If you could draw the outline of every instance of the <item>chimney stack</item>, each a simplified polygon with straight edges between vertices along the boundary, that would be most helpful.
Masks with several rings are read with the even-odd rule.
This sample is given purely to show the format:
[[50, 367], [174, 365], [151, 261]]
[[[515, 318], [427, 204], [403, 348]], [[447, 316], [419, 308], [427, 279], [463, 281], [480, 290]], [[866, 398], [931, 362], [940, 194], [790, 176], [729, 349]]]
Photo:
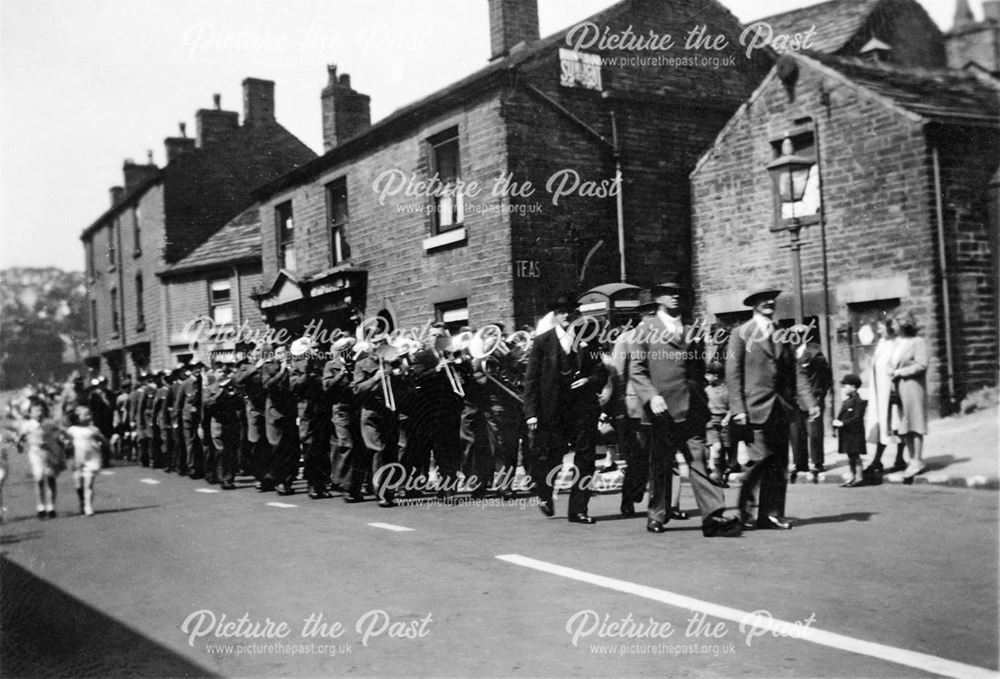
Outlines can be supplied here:
[[324, 145], [324, 151], [328, 151], [346, 140], [363, 132], [371, 126], [370, 107], [370, 97], [352, 90], [349, 74], [342, 74], [338, 77], [336, 64], [329, 64], [328, 69], [328, 83], [321, 93]]
[[184, 153], [191, 151], [195, 148], [195, 140], [186, 136], [186, 123], [179, 123], [180, 137], [169, 137], [164, 140], [167, 164], [171, 163], [178, 157]]
[[221, 95], [213, 94], [213, 101], [215, 106], [215, 110], [199, 109], [196, 113], [196, 146], [200, 148], [219, 140], [239, 127], [238, 113], [231, 111], [225, 111], [221, 109]]
[[975, 23], [973, 14], [967, 0], [956, 0], [955, 11], [953, 17], [953, 23], [952, 30], [956, 30]]
[[984, 0], [982, 7], [984, 17], [984, 21], [991, 21], [1000, 22], [1000, 0]]
[[135, 188], [152, 176], [156, 175], [159, 172], [157, 166], [151, 162], [144, 165], [137, 164], [131, 159], [126, 159], [123, 164], [124, 186], [124, 193], [128, 194]]
[[254, 128], [268, 125], [275, 121], [274, 81], [251, 78], [247, 78], [243, 81], [244, 115], [244, 120], [243, 124]]
[[114, 186], [110, 188], [110, 193], [111, 207], [113, 207], [119, 203], [123, 197], [125, 191], [122, 186]]
[[491, 44], [491, 61], [508, 55], [513, 48], [521, 42], [530, 43], [539, 40], [539, 30], [537, 0], [488, 0]]

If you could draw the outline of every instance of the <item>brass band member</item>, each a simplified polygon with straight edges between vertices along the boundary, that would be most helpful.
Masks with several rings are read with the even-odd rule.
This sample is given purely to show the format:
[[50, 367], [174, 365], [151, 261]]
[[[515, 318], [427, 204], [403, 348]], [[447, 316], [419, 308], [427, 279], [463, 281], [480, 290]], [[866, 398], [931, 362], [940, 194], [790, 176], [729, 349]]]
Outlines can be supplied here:
[[356, 447], [361, 445], [359, 409], [354, 406], [355, 399], [351, 388], [354, 366], [349, 351], [355, 344], [355, 339], [341, 333], [335, 335], [331, 350], [331, 357], [324, 366], [322, 381], [323, 391], [331, 405], [332, 441], [330, 475], [330, 489], [336, 491], [345, 491], [349, 481], [351, 457]]
[[[392, 361], [380, 358], [380, 352], [385, 352], [385, 338], [374, 339], [369, 347], [365, 347], [366, 355], [359, 357], [355, 365], [352, 389], [360, 407], [360, 424], [363, 446], [351, 462], [349, 479], [345, 501], [351, 503], [364, 501], [363, 488], [366, 477], [372, 472], [373, 464], [376, 469], [395, 462], [397, 458], [398, 422], [394, 399], [394, 391], [398, 386], [398, 377], [390, 374]], [[380, 507], [395, 507], [394, 493], [388, 489], [376, 488]]]
[[204, 366], [200, 360], [195, 359], [188, 366], [187, 375], [182, 383], [180, 409], [181, 422], [187, 455], [187, 468], [191, 479], [201, 479], [205, 478], [204, 452], [199, 434], [202, 418], [202, 370]]
[[309, 488], [309, 498], [314, 499], [329, 497], [327, 487], [330, 477], [330, 462], [329, 453], [331, 429], [330, 404], [324, 391], [322, 380], [322, 365], [319, 358], [314, 355], [315, 343], [310, 337], [303, 337], [293, 343], [290, 350], [292, 357], [290, 368], [289, 386], [298, 403], [298, 431], [304, 458], [304, 472]]
[[210, 431], [217, 454], [217, 468], [211, 471], [219, 480], [223, 490], [235, 489], [235, 479], [240, 439], [241, 416], [244, 406], [242, 397], [237, 393], [229, 366], [223, 368], [218, 380], [206, 388], [204, 398], [205, 414], [210, 420]]
[[297, 477], [300, 452], [297, 427], [296, 428], [297, 402], [289, 387], [289, 363], [287, 349], [280, 345], [274, 349], [273, 356], [265, 361], [262, 366], [261, 382], [266, 395], [265, 427], [267, 438], [272, 450], [271, 469], [264, 477], [273, 479], [277, 484], [277, 492], [282, 495], [294, 494], [293, 483]]
[[266, 434], [265, 422], [266, 398], [262, 380], [263, 354], [270, 350], [270, 345], [259, 343], [251, 354], [250, 360], [238, 369], [235, 376], [235, 382], [246, 398], [246, 434], [251, 450], [252, 465], [256, 474], [258, 490], [265, 492], [274, 490], [276, 483], [273, 473], [272, 452]]
[[575, 305], [563, 296], [549, 308], [554, 315], [555, 326], [536, 337], [530, 351], [525, 382], [524, 413], [529, 431], [534, 433], [532, 475], [541, 510], [547, 516], [554, 516], [552, 483], [567, 451], [567, 443], [573, 444], [576, 473], [569, 500], [568, 520], [575, 523], [592, 524], [597, 522], [588, 514], [589, 492], [586, 486], [593, 478], [595, 463], [594, 457], [600, 408], [598, 395], [607, 381], [607, 371], [596, 348], [576, 344], [569, 329], [571, 318], [576, 312]]

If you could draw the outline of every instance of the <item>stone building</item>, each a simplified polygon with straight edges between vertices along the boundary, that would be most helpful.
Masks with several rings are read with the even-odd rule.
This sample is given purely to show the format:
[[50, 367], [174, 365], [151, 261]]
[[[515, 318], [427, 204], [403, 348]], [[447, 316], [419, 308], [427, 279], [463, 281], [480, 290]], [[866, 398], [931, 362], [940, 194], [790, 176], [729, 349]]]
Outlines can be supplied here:
[[261, 244], [259, 208], [256, 204], [248, 208], [181, 260], [166, 267], [157, 274], [164, 289], [166, 342], [170, 355], [168, 363], [175, 364], [196, 357], [207, 363], [231, 357], [239, 342], [250, 342], [267, 332], [259, 307], [251, 297], [252, 291], [261, 285]]
[[[693, 273], [700, 316], [731, 325], [750, 315], [740, 302], [748, 289], [771, 284], [787, 291], [779, 300], [778, 315], [787, 324], [794, 315], [796, 299], [790, 231], [774, 230], [800, 218], [804, 318], [816, 320], [837, 379], [848, 371], [863, 374], [874, 348], [873, 323], [899, 308], [914, 312], [930, 347], [929, 394], [940, 411], [948, 411], [956, 400], [978, 387], [997, 384], [998, 356], [997, 294], [998, 166], [1000, 158], [1000, 91], [996, 80], [977, 72], [910, 70], [853, 59], [815, 54], [785, 55], [730, 121], [691, 174], [693, 205]], [[795, 154], [814, 160], [801, 202], [780, 202], [766, 166], [780, 156], [786, 138]]]
[[976, 21], [967, 0], [956, 0], [956, 8], [953, 25], [946, 37], [946, 46], [949, 66], [953, 68], [977, 67], [996, 76], [1000, 75], [1000, 0], [985, 0], [982, 6], [984, 19]]
[[[719, 130], [771, 66], [771, 54], [759, 49], [748, 58], [738, 42], [742, 26], [718, 2], [625, 0], [545, 39], [539, 39], [537, 4], [532, 0], [489, 0], [492, 59], [483, 69], [369, 126], [368, 97], [354, 90], [349, 78], [331, 66], [322, 99], [326, 154], [254, 192], [261, 203], [264, 286], [256, 296], [268, 321], [297, 333], [311, 320], [322, 320], [326, 328], [348, 325], [352, 312], [381, 316], [393, 325], [411, 327], [436, 318], [453, 326], [500, 321], [510, 326], [535, 321], [555, 295], [622, 279], [643, 283], [689, 269], [689, 171]], [[721, 35], [728, 43], [723, 50], [706, 45]]]
[[182, 123], [180, 137], [166, 138], [166, 164], [161, 168], [152, 163], [152, 151], [146, 164], [124, 163], [124, 186], [111, 188], [111, 206], [83, 231], [90, 320], [90, 349], [88, 363], [93, 370], [108, 372], [116, 382], [122, 375], [140, 369], [157, 369], [169, 366], [173, 357], [168, 349], [167, 300], [157, 272], [182, 260], [252, 202], [249, 190], [315, 158], [315, 154], [274, 119], [274, 82], [250, 78], [243, 81], [244, 113], [242, 125], [237, 112], [222, 110], [218, 95], [213, 108], [196, 112], [196, 137], [188, 138]]
[[947, 65], [944, 35], [917, 0], [829, 0], [758, 20], [769, 26], [775, 35], [794, 35], [809, 36], [809, 42], [802, 45], [803, 49], [845, 57], [855, 57], [888, 62], [898, 66], [942, 68]]

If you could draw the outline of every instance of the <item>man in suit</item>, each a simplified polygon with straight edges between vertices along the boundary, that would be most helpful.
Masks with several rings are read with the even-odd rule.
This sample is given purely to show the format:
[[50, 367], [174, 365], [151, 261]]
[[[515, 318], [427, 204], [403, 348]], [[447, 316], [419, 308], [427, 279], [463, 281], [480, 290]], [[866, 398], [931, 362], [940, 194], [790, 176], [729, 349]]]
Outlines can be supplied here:
[[187, 369], [185, 365], [179, 365], [173, 372], [173, 382], [170, 386], [170, 398], [168, 404], [168, 417], [170, 421], [173, 451], [171, 465], [174, 470], [181, 476], [186, 476], [190, 472], [187, 462], [187, 456], [183, 430], [183, 384], [187, 374]]
[[589, 488], [595, 469], [595, 447], [598, 435], [599, 395], [607, 381], [607, 370], [602, 361], [598, 347], [577, 341], [570, 327], [572, 316], [576, 314], [575, 305], [563, 296], [550, 307], [555, 326], [538, 335], [531, 346], [525, 378], [524, 413], [529, 433], [534, 439], [531, 472], [542, 511], [547, 517], [554, 514], [552, 483], [567, 451], [567, 444], [571, 442], [574, 452], [575, 478], [570, 494], [568, 516], [570, 522], [588, 525], [597, 522], [588, 514]]
[[706, 464], [705, 432], [709, 414], [704, 389], [704, 347], [688, 338], [681, 317], [682, 286], [674, 280], [653, 287], [652, 296], [657, 305], [656, 312], [644, 318], [635, 331], [630, 351], [629, 374], [633, 389], [644, 407], [639, 441], [646, 448], [650, 466], [650, 499], [648, 505], [647, 531], [661, 534], [670, 516], [673, 470], [678, 449], [684, 455], [689, 467], [692, 489], [701, 514], [703, 535], [709, 537], [739, 535], [741, 528], [739, 519], [723, 517], [725, 502], [722, 490], [711, 481]]
[[[787, 481], [789, 422], [794, 413], [797, 395], [807, 407], [810, 417], [818, 417], [819, 411], [804, 375], [797, 365], [789, 334], [777, 332], [773, 320], [776, 299], [781, 290], [761, 290], [750, 295], [744, 301], [745, 305], [753, 308], [753, 317], [734, 331], [730, 339], [726, 370], [732, 420], [740, 425], [750, 425], [752, 440], [749, 446], [750, 459], [754, 463], [743, 482], [738, 500], [744, 528], [789, 529], [793, 526], [784, 516]], [[754, 494], [759, 488], [759, 501], [757, 517], [753, 523]]]

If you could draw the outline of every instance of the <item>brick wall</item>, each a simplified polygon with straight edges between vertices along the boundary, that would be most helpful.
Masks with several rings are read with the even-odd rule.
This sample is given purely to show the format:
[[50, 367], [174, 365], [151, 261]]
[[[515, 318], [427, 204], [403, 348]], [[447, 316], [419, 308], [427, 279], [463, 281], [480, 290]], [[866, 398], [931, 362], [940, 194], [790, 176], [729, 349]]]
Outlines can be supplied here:
[[[261, 208], [264, 278], [264, 287], [269, 287], [278, 273], [275, 206], [292, 200], [298, 279], [308, 278], [330, 268], [330, 256], [325, 184], [346, 176], [350, 219], [345, 231], [352, 264], [369, 272], [365, 312], [370, 316], [388, 308], [402, 327], [421, 325], [433, 316], [435, 303], [467, 297], [472, 322], [479, 324], [496, 320], [510, 322], [512, 315], [508, 220], [503, 214], [477, 209], [500, 200], [489, 195], [494, 180], [507, 165], [499, 99], [496, 95], [469, 102], [465, 107], [421, 125], [405, 139], [389, 143], [355, 161], [329, 170], [312, 182], [270, 198]], [[425, 252], [421, 242], [431, 234], [431, 216], [425, 212], [432, 200], [422, 197], [388, 196], [382, 206], [373, 188], [379, 174], [394, 168], [422, 180], [428, 178], [428, 138], [453, 127], [459, 128], [461, 180], [479, 182], [483, 192], [466, 202], [466, 244]]]
[[952, 68], [963, 68], [970, 62], [974, 62], [986, 69], [992, 71], [1000, 70], [1000, 27], [995, 25], [981, 24], [976, 26], [965, 28], [948, 35], [946, 45], [948, 66]]
[[[693, 274], [696, 292], [696, 315], [712, 320], [714, 313], [740, 310], [739, 300], [747, 290], [773, 284], [787, 291], [778, 308], [790, 317], [792, 280], [788, 233], [769, 231], [775, 217], [771, 180], [764, 166], [774, 158], [772, 142], [780, 141], [786, 131], [810, 128], [811, 122], [796, 126], [796, 119], [815, 119], [819, 142], [831, 308], [830, 329], [835, 376], [852, 370], [850, 347], [850, 304], [900, 296], [903, 308], [916, 314], [930, 348], [933, 363], [927, 377], [933, 404], [940, 398], [945, 365], [931, 156], [922, 123], [814, 68], [802, 66], [793, 103], [777, 78], [769, 80], [759, 96], [738, 113], [691, 177], [693, 204]], [[803, 230], [802, 268], [806, 316], [823, 314], [823, 229], [814, 225]], [[959, 251], [972, 255], [975, 265], [963, 264], [975, 277], [975, 310], [984, 317], [962, 331], [984, 333], [992, 317], [979, 307], [986, 301], [989, 260], [981, 221], [972, 220], [963, 234], [948, 237], [969, 240]], [[978, 161], [970, 164], [985, 193], [989, 161], [995, 171], [995, 147], [973, 149], [967, 146], [963, 150]], [[989, 345], [986, 341], [968, 360], [984, 368]]]

